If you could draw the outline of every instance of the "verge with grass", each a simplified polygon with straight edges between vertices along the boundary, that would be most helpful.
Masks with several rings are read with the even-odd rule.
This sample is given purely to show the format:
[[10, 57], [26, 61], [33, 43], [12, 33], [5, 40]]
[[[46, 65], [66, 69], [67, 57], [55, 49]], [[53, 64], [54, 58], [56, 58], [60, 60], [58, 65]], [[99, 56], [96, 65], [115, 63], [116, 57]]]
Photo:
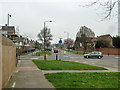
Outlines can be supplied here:
[[61, 72], [63, 73], [53, 73], [45, 74], [45, 76], [48, 80], [49, 81], [53, 84], [55, 88], [118, 88], [118, 72], [93, 72], [89, 73], [91, 72], [87, 73], [89, 72], [74, 73], [67, 73]]
[[[41, 52], [38, 52], [31, 56], [43, 56], [44, 55], [44, 51], [39, 51]], [[46, 56], [47, 55], [51, 55], [51, 51], [45, 51]]]
[[75, 54], [77, 54], [82, 55], [86, 53], [78, 51], [73, 50], [69, 50], [63, 49], [62, 50]]
[[80, 63], [69, 61], [65, 61], [51, 60], [40, 60], [42, 61], [38, 60], [33, 60], [33, 61], [37, 66], [39, 69], [44, 70], [108, 70], [106, 68], [94, 66], [86, 64]]

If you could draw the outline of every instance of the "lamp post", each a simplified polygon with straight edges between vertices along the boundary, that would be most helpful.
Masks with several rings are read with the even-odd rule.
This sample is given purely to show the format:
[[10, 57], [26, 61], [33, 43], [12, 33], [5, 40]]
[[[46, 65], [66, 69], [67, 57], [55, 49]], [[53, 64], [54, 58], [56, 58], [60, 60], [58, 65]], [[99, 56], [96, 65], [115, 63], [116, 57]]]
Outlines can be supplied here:
[[[69, 38], [69, 32], [65, 32], [63, 33], [67, 33], [67, 41]], [[68, 44], [67, 47], [68, 49]]]
[[7, 23], [9, 27], [9, 17], [11, 17], [10, 13], [9, 15], [8, 13], [8, 20]]
[[67, 40], [69, 37], [69, 32], [65, 32], [63, 33], [67, 33]]
[[46, 60], [45, 48], [46, 43], [45, 38], [46, 37], [45, 34], [45, 29], [46, 25], [45, 27], [46, 22], [53, 22], [51, 21], [44, 21], [44, 60]]

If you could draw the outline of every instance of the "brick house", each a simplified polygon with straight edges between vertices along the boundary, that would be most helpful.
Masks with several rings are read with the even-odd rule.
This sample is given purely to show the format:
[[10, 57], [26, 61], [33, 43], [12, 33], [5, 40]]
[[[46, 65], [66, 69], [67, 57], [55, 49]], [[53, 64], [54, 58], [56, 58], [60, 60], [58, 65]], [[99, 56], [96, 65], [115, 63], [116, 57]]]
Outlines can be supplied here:
[[109, 45], [108, 43], [108, 47], [115, 47], [113, 45], [112, 36], [109, 34], [105, 34], [107, 35], [102, 35], [97, 37], [97, 40], [102, 39], [106, 40], [107, 42], [108, 40]]
[[[103, 35], [92, 38], [88, 38], [86, 41], [87, 48], [88, 47], [94, 47], [97, 41], [97, 40], [102, 39], [108, 42], [108, 44], [109, 42], [108, 47], [114, 47], [113, 44], [112, 40], [112, 36], [109, 34], [105, 34], [107, 35]], [[81, 48], [83, 48], [83, 44], [81, 42]]]

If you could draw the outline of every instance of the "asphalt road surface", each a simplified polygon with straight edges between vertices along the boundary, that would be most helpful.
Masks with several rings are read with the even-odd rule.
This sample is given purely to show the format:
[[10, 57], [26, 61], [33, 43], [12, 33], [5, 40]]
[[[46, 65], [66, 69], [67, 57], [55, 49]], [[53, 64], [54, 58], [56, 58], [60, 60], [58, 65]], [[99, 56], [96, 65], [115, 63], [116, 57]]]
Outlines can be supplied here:
[[120, 56], [116, 55], [108, 55], [110, 56], [106, 55], [105, 56], [104, 54], [102, 59], [95, 58], [91, 58], [87, 59], [82, 56], [84, 55], [78, 55], [66, 52], [68, 53], [65, 55], [64, 56], [63, 51], [61, 52], [62, 54], [61, 53], [62, 57], [62, 60], [66, 60], [73, 61], [77, 62], [84, 63], [92, 65], [101, 66], [107, 68], [112, 71], [118, 71], [118, 67], [120, 64], [117, 64], [120, 62], [119, 58], [120, 60]]

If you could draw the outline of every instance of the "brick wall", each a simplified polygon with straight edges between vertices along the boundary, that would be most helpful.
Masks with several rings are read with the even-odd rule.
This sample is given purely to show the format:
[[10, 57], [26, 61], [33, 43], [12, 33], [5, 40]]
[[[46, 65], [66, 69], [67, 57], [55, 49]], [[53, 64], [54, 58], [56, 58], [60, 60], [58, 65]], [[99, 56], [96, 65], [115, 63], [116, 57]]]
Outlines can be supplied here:
[[[1, 86], [2, 84], [2, 88], [5, 86], [8, 80], [12, 74], [16, 67], [16, 47], [14, 43], [9, 39], [5, 37], [3, 37], [0, 33], [0, 51], [1, 49], [0, 54], [1, 59], [0, 60], [2, 68], [0, 68], [0, 72], [2, 72], [0, 74], [1, 78], [0, 79], [0, 83], [2, 83]], [[1, 81], [2, 79], [2, 82]]]
[[[108, 55], [108, 54], [111, 55], [120, 55], [120, 49], [116, 48], [106, 48], [94, 49], [89, 48], [85, 51], [90, 52], [91, 52], [95, 50], [96, 51], [101, 51], [103, 54]], [[79, 48], [75, 50], [79, 51], [83, 51], [83, 49], [81, 48]]]

